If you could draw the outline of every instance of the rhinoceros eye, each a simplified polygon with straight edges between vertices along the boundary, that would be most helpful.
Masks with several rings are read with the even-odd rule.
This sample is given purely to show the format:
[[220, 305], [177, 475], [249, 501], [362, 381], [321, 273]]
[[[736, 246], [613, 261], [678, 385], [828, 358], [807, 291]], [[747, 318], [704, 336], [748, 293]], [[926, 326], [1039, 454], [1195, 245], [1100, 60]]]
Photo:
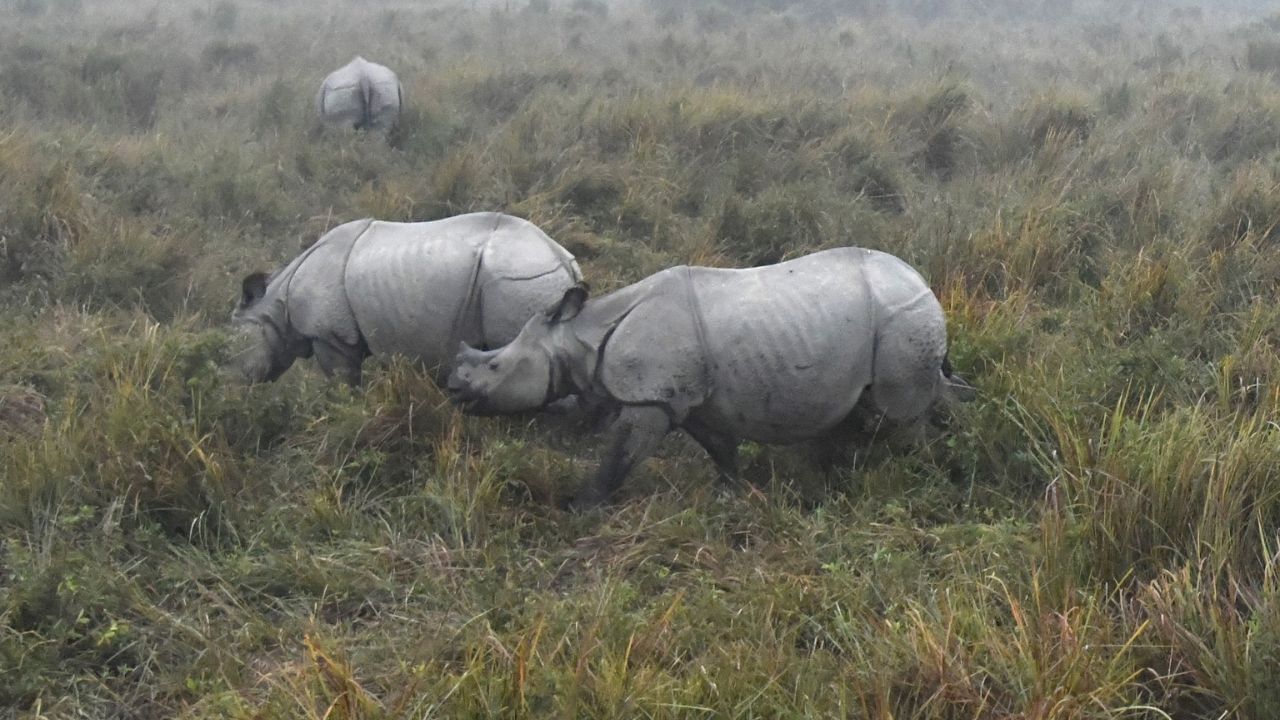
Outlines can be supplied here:
[[499, 363], [496, 361], [492, 361], [488, 364], [488, 368], [492, 371], [497, 371], [499, 368]]

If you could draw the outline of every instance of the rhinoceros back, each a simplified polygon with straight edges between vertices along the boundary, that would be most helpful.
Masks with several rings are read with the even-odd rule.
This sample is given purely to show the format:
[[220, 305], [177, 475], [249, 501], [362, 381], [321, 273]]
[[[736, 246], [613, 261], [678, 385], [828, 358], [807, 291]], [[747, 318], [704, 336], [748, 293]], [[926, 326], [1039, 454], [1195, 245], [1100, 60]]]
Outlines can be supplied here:
[[472, 292], [475, 263], [483, 238], [470, 223], [459, 223], [455, 218], [431, 223], [392, 223], [375, 221], [368, 232], [353, 249], [346, 264], [345, 281], [346, 294], [360, 330], [370, 350], [375, 354], [398, 353], [421, 360], [432, 368], [453, 355], [453, 340], [478, 341], [473, 337], [455, 337], [459, 320]]
[[528, 318], [560, 296], [577, 278], [565, 268], [577, 268], [572, 256], [551, 241], [535, 226], [517, 218], [493, 213], [477, 213], [426, 223], [375, 223], [353, 249], [346, 265], [345, 289], [357, 323], [372, 353], [399, 353], [420, 360], [429, 367], [444, 367], [452, 358], [460, 340], [475, 346], [495, 346], [511, 341]]
[[860, 270], [865, 251], [853, 247], [818, 253], [781, 264], [746, 270], [698, 269], [694, 277], [703, 319], [714, 392], [705, 411], [715, 414], [719, 424], [733, 428], [740, 436], [765, 441], [785, 441], [810, 436], [814, 430], [832, 426], [849, 413], [865, 386], [871, 382], [875, 332], [875, 303]]
[[478, 306], [475, 311], [484, 347], [496, 347], [507, 344], [517, 336], [529, 317], [552, 306], [561, 299], [566, 289], [581, 280], [581, 273], [573, 256], [555, 243], [533, 224], [512, 216], [496, 215], [488, 241], [484, 244], [478, 275]]

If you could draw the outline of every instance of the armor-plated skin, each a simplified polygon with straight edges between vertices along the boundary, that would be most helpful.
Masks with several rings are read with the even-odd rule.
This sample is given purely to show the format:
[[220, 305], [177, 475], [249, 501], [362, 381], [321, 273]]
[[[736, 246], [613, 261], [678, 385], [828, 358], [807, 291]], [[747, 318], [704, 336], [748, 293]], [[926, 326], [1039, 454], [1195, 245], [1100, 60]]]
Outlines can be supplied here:
[[572, 288], [555, 308], [532, 318], [512, 344], [491, 352], [462, 348], [448, 383], [449, 392], [469, 411], [483, 413], [526, 411], [572, 392], [619, 410], [600, 469], [580, 499], [589, 504], [605, 500], [635, 464], [650, 455], [664, 434], [679, 426], [703, 446], [727, 478], [737, 474], [736, 447], [741, 438], [764, 443], [789, 443], [824, 436], [850, 417], [866, 392], [875, 410], [900, 423], [921, 419], [948, 386], [945, 319], [938, 301], [919, 274], [893, 255], [857, 248], [839, 248], [760, 268], [731, 270], [684, 266], [668, 269], [601, 298], [587, 301], [584, 288]]
[[495, 348], [512, 340], [532, 314], [552, 303], [582, 278], [574, 257], [528, 221], [496, 213], [474, 213], [432, 222], [400, 223], [360, 220], [333, 229], [272, 277], [258, 272], [245, 279], [241, 302], [232, 319], [242, 341], [230, 364], [251, 382], [273, 381], [298, 358], [314, 354], [326, 375], [337, 374], [352, 384], [359, 383], [361, 362], [369, 354], [401, 353], [439, 371], [437, 380], [446, 377], [453, 350], [462, 341]]
[[403, 106], [403, 89], [395, 73], [385, 66], [370, 62], [357, 55], [350, 63], [328, 75], [321, 84], [316, 100], [317, 112], [323, 121], [329, 124], [363, 130], [388, 131], [395, 125]]

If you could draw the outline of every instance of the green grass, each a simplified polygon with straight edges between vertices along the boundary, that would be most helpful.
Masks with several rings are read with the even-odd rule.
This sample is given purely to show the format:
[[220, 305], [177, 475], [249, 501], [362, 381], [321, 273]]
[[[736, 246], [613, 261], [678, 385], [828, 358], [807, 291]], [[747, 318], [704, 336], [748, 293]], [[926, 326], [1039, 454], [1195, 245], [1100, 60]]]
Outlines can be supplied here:
[[[983, 2], [715, 2], [160, 3], [25, 1], [0, 4], [0, 518], [0, 717], [374, 718], [460, 717], [1273, 718], [1280, 709], [1280, 202], [1276, 17], [1231, 1], [1203, 11], [1173, 2]], [[748, 267], [846, 243], [893, 251], [924, 272], [949, 315], [952, 364], [979, 389], [942, 436], [915, 448], [862, 447], [825, 474], [799, 448], [743, 446], [744, 472], [758, 492], [724, 491], [697, 446], [677, 436], [628, 480], [614, 506], [585, 514], [559, 510], [591, 468], [599, 438], [567, 421], [463, 418], [420, 370], [398, 358], [369, 361], [363, 388], [336, 387], [305, 362], [268, 387], [229, 386], [218, 371], [241, 276], [278, 266], [328, 229], [350, 219], [426, 220], [482, 208], [526, 216], [575, 253], [597, 292], [681, 262]], [[398, 70], [410, 108], [387, 139], [320, 128], [310, 105], [319, 79], [358, 53]]]

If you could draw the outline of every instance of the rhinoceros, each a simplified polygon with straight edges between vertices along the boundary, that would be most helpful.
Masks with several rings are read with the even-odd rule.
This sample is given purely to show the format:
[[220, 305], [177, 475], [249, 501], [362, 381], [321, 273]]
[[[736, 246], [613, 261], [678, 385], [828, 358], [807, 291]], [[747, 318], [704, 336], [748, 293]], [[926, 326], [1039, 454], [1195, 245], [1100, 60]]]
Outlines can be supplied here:
[[528, 319], [581, 281], [581, 272], [573, 256], [530, 222], [499, 213], [474, 213], [431, 222], [401, 223], [364, 219], [337, 226], [275, 274], [252, 273], [243, 280], [241, 300], [232, 317], [239, 344], [229, 364], [251, 382], [274, 381], [298, 358], [314, 355], [326, 375], [338, 375], [351, 384], [359, 384], [363, 359], [369, 354], [401, 353], [437, 370], [436, 380], [443, 381], [459, 341], [495, 348], [514, 339]]
[[821, 437], [858, 413], [878, 412], [896, 424], [915, 425], [954, 382], [947, 356], [946, 322], [940, 304], [920, 275], [901, 259], [882, 252], [850, 247], [823, 251], [775, 265], [740, 270], [685, 266], [670, 268], [610, 294], [589, 300], [584, 285], [569, 289], [558, 304], [530, 319], [511, 345], [488, 351], [461, 346], [446, 388], [455, 402], [473, 414], [501, 414], [532, 409], [569, 393], [617, 412], [596, 477], [576, 498], [581, 506], [602, 503], [672, 428], [681, 428], [705, 449], [725, 480], [737, 476], [737, 442], [788, 443]]
[[358, 55], [350, 63], [328, 75], [321, 84], [316, 100], [317, 112], [322, 120], [333, 125], [351, 127], [358, 130], [368, 129], [385, 131], [394, 126], [402, 109], [403, 99], [402, 87], [395, 73], [385, 66], [367, 61]]

